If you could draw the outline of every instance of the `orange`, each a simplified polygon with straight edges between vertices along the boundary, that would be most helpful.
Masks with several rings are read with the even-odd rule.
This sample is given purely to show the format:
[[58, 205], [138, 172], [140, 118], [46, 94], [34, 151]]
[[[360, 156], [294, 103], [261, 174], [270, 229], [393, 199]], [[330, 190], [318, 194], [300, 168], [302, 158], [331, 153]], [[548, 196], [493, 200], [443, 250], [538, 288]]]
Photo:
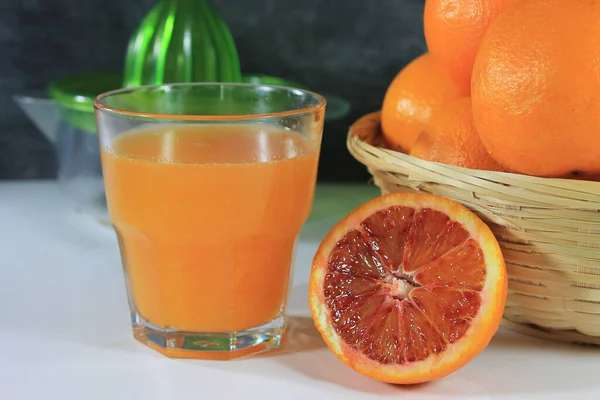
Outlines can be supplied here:
[[407, 153], [411, 150], [413, 144], [426, 125], [431, 115], [443, 102], [453, 98], [461, 97], [465, 94], [455, 86], [448, 76], [441, 71], [431, 56], [427, 53], [419, 57], [406, 66], [393, 80], [386, 93], [383, 104], [381, 120], [384, 137], [392, 149]]
[[412, 149], [411, 155], [430, 161], [438, 162], [467, 168], [485, 170], [502, 171], [503, 167], [495, 161], [483, 145], [474, 127], [471, 109], [471, 99], [467, 97], [447, 102], [433, 115], [425, 131], [420, 135]]
[[472, 87], [472, 104], [475, 125], [483, 143], [495, 159], [512, 172], [548, 177], [558, 177], [572, 174], [582, 176], [597, 174], [600, 170], [600, 103], [597, 98], [600, 91], [600, 47], [597, 42], [600, 35], [600, 2], [587, 0], [531, 0], [518, 3], [499, 17], [491, 26], [483, 40], [474, 67]]
[[425, 36], [428, 48], [433, 57], [444, 71], [451, 77], [460, 88], [467, 92], [470, 90], [473, 65], [481, 40], [492, 22], [504, 11], [518, 0], [428, 0], [425, 2], [424, 21]]
[[507, 278], [505, 264], [498, 244], [489, 228], [476, 216], [460, 204], [434, 195], [398, 193], [377, 198], [361, 206], [347, 216], [332, 229], [321, 244], [313, 261], [309, 291], [310, 308], [317, 328], [332, 351], [340, 360], [364, 375], [389, 383], [409, 384], [429, 381], [450, 374], [466, 364], [485, 348], [500, 324], [507, 293]]

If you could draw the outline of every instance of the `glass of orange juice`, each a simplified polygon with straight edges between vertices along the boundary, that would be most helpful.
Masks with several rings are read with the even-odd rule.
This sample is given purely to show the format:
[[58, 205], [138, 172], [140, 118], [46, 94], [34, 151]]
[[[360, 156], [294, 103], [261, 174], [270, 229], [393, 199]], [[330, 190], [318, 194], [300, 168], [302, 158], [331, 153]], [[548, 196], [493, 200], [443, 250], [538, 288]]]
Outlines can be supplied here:
[[279, 345], [285, 325], [285, 310], [295, 241], [310, 212], [313, 201], [325, 108], [325, 98], [307, 91], [276, 86], [224, 83], [185, 83], [123, 89], [99, 95], [95, 102], [103, 174], [110, 217], [118, 238], [125, 277], [134, 335], [137, 340], [168, 356], [216, 359], [230, 359], [274, 348]]

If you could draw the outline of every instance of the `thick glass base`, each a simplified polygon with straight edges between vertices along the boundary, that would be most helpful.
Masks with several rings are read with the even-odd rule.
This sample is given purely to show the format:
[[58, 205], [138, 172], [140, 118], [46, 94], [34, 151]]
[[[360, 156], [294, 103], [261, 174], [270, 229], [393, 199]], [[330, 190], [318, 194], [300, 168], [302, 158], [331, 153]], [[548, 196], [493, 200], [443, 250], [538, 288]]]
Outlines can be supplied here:
[[169, 357], [180, 358], [188, 358], [218, 360], [229, 360], [262, 352], [277, 348], [280, 344], [285, 326], [285, 320], [283, 314], [271, 321], [258, 327], [242, 331], [221, 333], [210, 333], [179, 331], [171, 329], [162, 329], [154, 326], [136, 313], [133, 313], [132, 318], [133, 333], [136, 340], [149, 347]]

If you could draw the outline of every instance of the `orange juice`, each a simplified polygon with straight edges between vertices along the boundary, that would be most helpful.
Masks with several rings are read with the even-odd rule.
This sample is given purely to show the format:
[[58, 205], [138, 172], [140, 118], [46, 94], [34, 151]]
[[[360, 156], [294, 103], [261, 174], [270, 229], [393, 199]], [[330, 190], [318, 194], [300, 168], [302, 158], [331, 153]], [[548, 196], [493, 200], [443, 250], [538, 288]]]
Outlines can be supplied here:
[[131, 295], [138, 313], [158, 328], [197, 332], [232, 332], [259, 326], [279, 316], [285, 301], [295, 240], [311, 209], [318, 162], [318, 144], [293, 133], [267, 125], [164, 125], [122, 133], [102, 153], [102, 163], [110, 215], [118, 235]]

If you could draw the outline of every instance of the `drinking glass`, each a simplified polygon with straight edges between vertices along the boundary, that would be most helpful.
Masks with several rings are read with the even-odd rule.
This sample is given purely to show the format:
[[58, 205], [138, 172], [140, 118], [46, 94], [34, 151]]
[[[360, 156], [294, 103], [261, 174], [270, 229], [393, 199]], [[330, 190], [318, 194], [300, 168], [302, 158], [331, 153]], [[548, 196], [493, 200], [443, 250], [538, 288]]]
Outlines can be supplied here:
[[168, 356], [193, 358], [230, 359], [274, 348], [279, 345], [285, 325], [285, 313], [294, 245], [312, 207], [326, 102], [321, 95], [299, 89], [262, 85], [223, 83], [186, 83], [128, 88], [105, 93], [96, 98], [95, 109], [108, 209], [118, 239], [126, 284], [134, 336], [140, 342]]

